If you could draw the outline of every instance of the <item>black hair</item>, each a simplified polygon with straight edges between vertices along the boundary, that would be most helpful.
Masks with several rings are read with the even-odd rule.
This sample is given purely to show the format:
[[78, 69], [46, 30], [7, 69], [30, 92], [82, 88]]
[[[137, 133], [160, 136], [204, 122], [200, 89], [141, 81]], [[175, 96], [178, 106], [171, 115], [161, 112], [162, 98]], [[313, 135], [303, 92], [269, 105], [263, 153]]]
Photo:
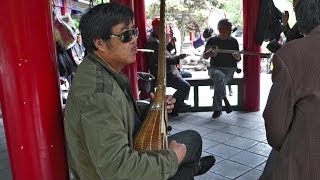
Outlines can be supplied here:
[[320, 25], [320, 0], [299, 0], [294, 9], [295, 10], [296, 18], [299, 30], [301, 34], [307, 34], [311, 32], [311, 30]]
[[217, 28], [220, 29], [223, 27], [230, 27], [231, 30], [232, 25], [230, 21], [227, 19], [221, 19], [218, 23]]
[[97, 49], [94, 44], [94, 40], [101, 38], [106, 41], [110, 39], [110, 35], [112, 35], [112, 28], [120, 23], [124, 23], [128, 26], [133, 20], [133, 11], [129, 8], [125, 6], [121, 5], [117, 3], [107, 3], [103, 4], [100, 4], [94, 7], [87, 12], [81, 17], [80, 22], [80, 28], [83, 44], [87, 51], [92, 52]]
[[205, 29], [203, 33], [203, 37], [206, 38], [206, 39], [211, 37], [213, 33], [214, 32], [212, 28], [209, 27]]

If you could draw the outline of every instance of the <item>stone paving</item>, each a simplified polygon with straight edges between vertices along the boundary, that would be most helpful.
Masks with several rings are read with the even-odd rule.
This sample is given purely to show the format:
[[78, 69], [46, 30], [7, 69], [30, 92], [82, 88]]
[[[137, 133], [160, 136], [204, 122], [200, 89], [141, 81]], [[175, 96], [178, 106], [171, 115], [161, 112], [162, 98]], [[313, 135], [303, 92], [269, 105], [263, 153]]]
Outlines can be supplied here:
[[[271, 83], [271, 76], [266, 74], [261, 74], [261, 96], [260, 101], [261, 107], [259, 112], [233, 112], [227, 115], [223, 112], [222, 116], [216, 119], [212, 119], [211, 116], [212, 112], [184, 113], [177, 117], [170, 118], [169, 121], [173, 128], [172, 133], [175, 133], [184, 130], [190, 129], [197, 130], [203, 138], [203, 155], [213, 154], [216, 158], [216, 164], [211, 168], [209, 172], [201, 176], [196, 177], [196, 180], [228, 180], [232, 179], [239, 180], [257, 180], [261, 173], [264, 167], [271, 148], [267, 143], [265, 134], [264, 121], [262, 117], [262, 114], [265, 104]], [[0, 180], [8, 180], [12, 179], [3, 125], [2, 116], [0, 113]]]

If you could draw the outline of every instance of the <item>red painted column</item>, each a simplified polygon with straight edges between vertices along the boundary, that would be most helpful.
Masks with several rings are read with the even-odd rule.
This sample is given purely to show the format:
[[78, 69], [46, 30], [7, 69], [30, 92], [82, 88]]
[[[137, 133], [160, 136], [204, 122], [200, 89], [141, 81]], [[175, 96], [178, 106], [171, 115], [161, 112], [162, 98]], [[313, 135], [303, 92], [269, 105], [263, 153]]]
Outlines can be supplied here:
[[[139, 28], [139, 32], [138, 45], [139, 48], [145, 48], [147, 39], [146, 30], [146, 25], [145, 6], [145, 0], [135, 0], [134, 3], [134, 9], [135, 21], [135, 25]], [[146, 72], [148, 71], [148, 67], [147, 63], [146, 54], [144, 53], [138, 53], [137, 56], [137, 70], [139, 71]]]
[[[123, 72], [127, 75], [130, 81], [131, 88], [135, 99], [138, 99], [138, 87], [137, 70], [137, 62], [134, 63], [125, 67], [122, 71]], [[111, 0], [111, 2], [116, 2], [127, 6], [133, 9], [133, 5], [131, 0]]]
[[62, 15], [66, 15], [68, 9], [67, 6], [67, 0], [62, 0], [61, 14]]
[[[249, 56], [245, 55], [244, 58], [243, 71], [244, 69], [244, 107], [246, 111], [259, 111], [260, 107], [260, 57], [256, 56]], [[244, 50], [247, 51], [260, 52], [260, 46], [256, 43], [255, 38], [256, 26], [258, 18], [260, 0], [254, 0], [256, 1], [248, 0], [243, 0], [243, 19], [244, 27], [243, 38]]]
[[0, 23], [0, 97], [7, 143], [13, 179], [18, 180], [64, 180], [68, 179], [68, 171], [66, 157], [63, 128], [61, 105], [59, 91], [57, 65], [55, 57], [55, 51], [52, 28], [51, 5], [51, 1], [27, 0], [1, 1]]
[[[135, 24], [139, 29], [138, 47], [141, 48], [145, 48], [146, 46], [147, 39], [146, 26], [145, 4], [145, 0], [134, 0], [134, 10], [135, 20]], [[146, 53], [138, 53], [137, 56], [137, 71], [140, 72], [148, 72], [148, 65], [147, 60]], [[149, 93], [140, 93], [139, 98], [140, 99], [145, 99], [149, 98]]]

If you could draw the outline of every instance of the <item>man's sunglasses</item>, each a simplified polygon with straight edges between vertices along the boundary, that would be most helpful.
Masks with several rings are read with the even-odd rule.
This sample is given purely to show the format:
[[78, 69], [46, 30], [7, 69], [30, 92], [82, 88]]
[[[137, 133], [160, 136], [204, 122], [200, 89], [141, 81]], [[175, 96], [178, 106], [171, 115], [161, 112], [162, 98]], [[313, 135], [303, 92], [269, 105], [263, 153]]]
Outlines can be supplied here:
[[120, 35], [110, 35], [111, 38], [115, 37], [120, 38], [121, 42], [125, 43], [130, 42], [133, 38], [137, 38], [139, 34], [138, 28], [136, 28], [134, 29], [126, 30], [120, 33]]

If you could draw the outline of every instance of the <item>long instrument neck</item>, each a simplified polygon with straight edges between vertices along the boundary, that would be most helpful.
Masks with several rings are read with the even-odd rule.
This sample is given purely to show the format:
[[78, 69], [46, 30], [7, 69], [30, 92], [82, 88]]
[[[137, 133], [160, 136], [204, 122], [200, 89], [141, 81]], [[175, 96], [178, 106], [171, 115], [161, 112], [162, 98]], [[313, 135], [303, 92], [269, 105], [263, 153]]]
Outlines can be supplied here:
[[233, 50], [221, 49], [215, 48], [214, 51], [218, 53], [234, 53], [236, 52], [240, 54], [249, 55], [254, 55], [261, 56], [263, 58], [269, 58], [271, 55], [271, 53], [262, 53], [258, 52], [244, 51]]
[[159, 40], [158, 63], [157, 86], [157, 91], [161, 90], [161, 96], [164, 97], [166, 93], [165, 91], [166, 81], [166, 59], [165, 52], [166, 54], [165, 39], [165, 0], [161, 0], [160, 7], [160, 23]]

